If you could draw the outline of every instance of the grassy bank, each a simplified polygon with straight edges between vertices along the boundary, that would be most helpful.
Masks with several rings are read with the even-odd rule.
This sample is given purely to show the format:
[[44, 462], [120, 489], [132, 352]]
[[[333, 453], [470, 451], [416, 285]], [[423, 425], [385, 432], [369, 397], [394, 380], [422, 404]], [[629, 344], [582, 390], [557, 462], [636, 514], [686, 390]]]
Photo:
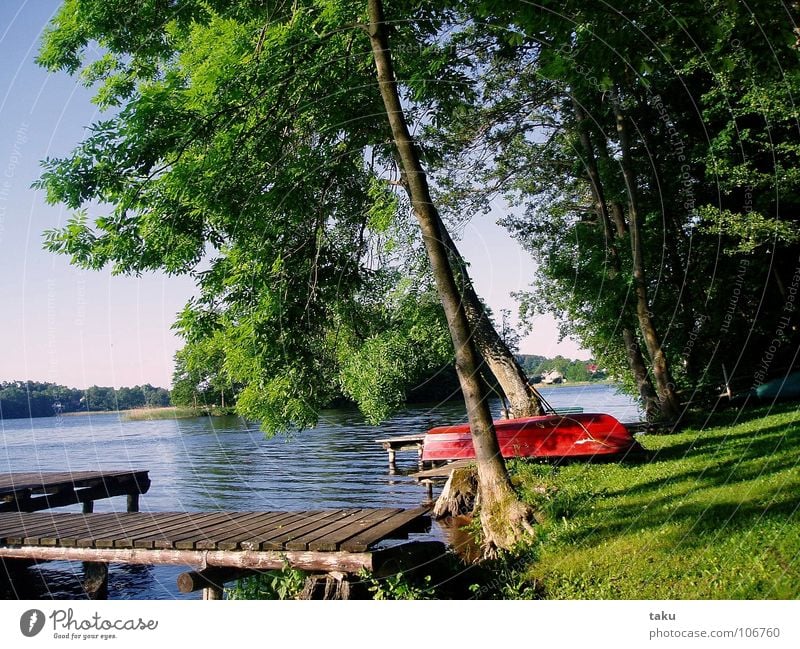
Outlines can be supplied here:
[[208, 414], [206, 410], [201, 408], [174, 406], [169, 407], [149, 408], [140, 408], [119, 412], [123, 421], [139, 421], [188, 418], [203, 416]]
[[[563, 599], [797, 598], [800, 594], [800, 414], [792, 405], [749, 412], [737, 420], [735, 413], [724, 413], [707, 425], [700, 424], [677, 435], [640, 437], [644, 447], [655, 452], [651, 461], [641, 464], [574, 465], [553, 467], [517, 462], [512, 464], [515, 478], [526, 497], [546, 514], [534, 545], [501, 566], [504, 581], [501, 596], [519, 595]], [[537, 493], [544, 485], [547, 495]]]

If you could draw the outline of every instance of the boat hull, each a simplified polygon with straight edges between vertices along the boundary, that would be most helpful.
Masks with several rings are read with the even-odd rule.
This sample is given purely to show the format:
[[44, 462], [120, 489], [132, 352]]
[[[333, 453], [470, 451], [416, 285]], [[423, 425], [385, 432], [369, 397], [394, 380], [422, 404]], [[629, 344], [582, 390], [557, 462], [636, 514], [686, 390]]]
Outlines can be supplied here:
[[[501, 453], [504, 458], [526, 457], [549, 458], [615, 458], [644, 451], [621, 422], [607, 414], [583, 413], [570, 415], [550, 415], [519, 419], [499, 420], [494, 423]], [[430, 429], [424, 436], [422, 461], [438, 461], [475, 458], [469, 424], [454, 426], [447, 426]]]

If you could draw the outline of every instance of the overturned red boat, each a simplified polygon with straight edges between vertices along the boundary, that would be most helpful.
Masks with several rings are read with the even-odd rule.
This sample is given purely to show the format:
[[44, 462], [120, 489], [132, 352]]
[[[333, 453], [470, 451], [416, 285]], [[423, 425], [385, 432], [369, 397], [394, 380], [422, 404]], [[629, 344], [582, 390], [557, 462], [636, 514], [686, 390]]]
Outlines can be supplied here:
[[[557, 414], [526, 418], [498, 420], [494, 422], [501, 453], [506, 458], [525, 457], [556, 458], [617, 458], [645, 452], [643, 448], [631, 435], [625, 426], [609, 414], [581, 413], [566, 415]], [[475, 458], [469, 424], [464, 425], [436, 427], [427, 431], [423, 444], [422, 461], [437, 461]]]

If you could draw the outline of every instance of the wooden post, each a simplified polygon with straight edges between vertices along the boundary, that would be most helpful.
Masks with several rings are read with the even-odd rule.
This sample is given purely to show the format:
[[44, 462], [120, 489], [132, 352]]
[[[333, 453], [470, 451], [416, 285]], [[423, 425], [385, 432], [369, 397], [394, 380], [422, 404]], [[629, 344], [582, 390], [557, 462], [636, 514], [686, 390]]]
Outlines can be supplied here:
[[202, 600], [223, 600], [223, 588], [216, 586], [209, 586], [202, 589]]
[[389, 464], [389, 472], [393, 474], [396, 470], [396, 451], [392, 448], [388, 448]]
[[430, 503], [433, 502], [433, 479], [424, 479], [420, 480], [420, 484], [425, 485], [427, 498], [426, 503]]
[[90, 562], [83, 563], [84, 575], [84, 580], [83, 587], [90, 600], [104, 600], [108, 598], [108, 564], [104, 563]]
[[94, 501], [92, 500], [87, 500], [82, 503], [84, 504], [83, 505], [82, 510], [84, 514], [92, 513], [94, 510]]
[[424, 469], [423, 454], [423, 444], [419, 444], [417, 447], [418, 455], [418, 466], [420, 470]]
[[129, 493], [127, 496], [127, 512], [139, 512], [139, 493]]

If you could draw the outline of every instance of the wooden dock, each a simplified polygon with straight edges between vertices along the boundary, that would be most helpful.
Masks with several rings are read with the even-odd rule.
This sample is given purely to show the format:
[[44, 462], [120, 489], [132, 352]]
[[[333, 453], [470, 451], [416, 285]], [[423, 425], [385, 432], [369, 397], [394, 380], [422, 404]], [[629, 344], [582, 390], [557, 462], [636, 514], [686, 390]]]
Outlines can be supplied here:
[[396, 453], [402, 451], [416, 451], [418, 455], [418, 463], [420, 468], [423, 468], [422, 458], [424, 434], [414, 434], [374, 440], [381, 445], [388, 452], [389, 458], [389, 472], [393, 474], [396, 470]]
[[139, 511], [139, 495], [147, 492], [150, 486], [148, 471], [136, 470], [108, 470], [103, 471], [53, 472], [36, 472], [0, 474], [0, 512], [32, 512], [81, 503], [86, 514], [92, 512], [94, 500], [127, 495], [127, 510], [131, 512]]
[[454, 469], [468, 466], [475, 463], [475, 459], [462, 459], [449, 462], [445, 464], [420, 471], [409, 475], [418, 483], [426, 486], [427, 502], [429, 503], [433, 501], [433, 485], [438, 481], [446, 481]]
[[427, 508], [411, 509], [345, 509], [324, 511], [274, 512], [114, 513], [0, 513], [0, 562], [14, 559], [83, 561], [107, 571], [107, 563], [190, 566], [199, 575], [205, 599], [220, 599], [221, 584], [201, 577], [211, 571], [219, 577], [221, 569], [236, 569], [225, 573], [232, 580], [243, 571], [280, 569], [286, 566], [310, 572], [356, 573], [363, 569], [378, 573], [388, 565], [399, 567], [403, 558], [415, 555], [408, 544], [382, 549], [375, 548], [387, 539], [407, 538], [409, 532], [427, 530], [430, 524]]

